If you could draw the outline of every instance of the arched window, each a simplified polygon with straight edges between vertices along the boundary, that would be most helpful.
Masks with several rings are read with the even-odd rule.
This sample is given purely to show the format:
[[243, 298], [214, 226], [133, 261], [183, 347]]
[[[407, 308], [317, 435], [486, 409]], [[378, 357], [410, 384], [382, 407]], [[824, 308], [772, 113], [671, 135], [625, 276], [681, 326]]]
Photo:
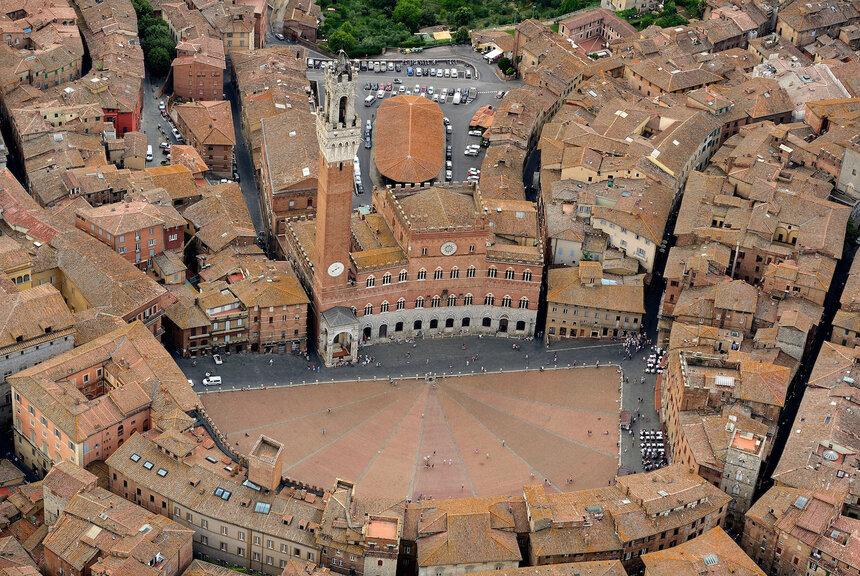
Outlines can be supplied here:
[[448, 302], [447, 305], [450, 306], [456, 306], [457, 296], [453, 294], [449, 294], [448, 298]]
[[522, 309], [528, 309], [529, 302], [527, 297], [522, 297], [519, 302], [519, 308]]
[[431, 300], [431, 307], [435, 308], [440, 306], [441, 300], [440, 296], [438, 295], [434, 295]]
[[373, 306], [371, 303], [367, 303], [364, 309], [364, 314], [367, 315], [371, 315], [373, 312]]
[[505, 273], [505, 279], [509, 280], [514, 279], [514, 271], [512, 268], [508, 268]]
[[494, 296], [491, 294], [487, 294], [485, 297], [484, 304], [487, 305], [494, 305]]
[[397, 310], [401, 310], [405, 309], [405, 306], [406, 302], [405, 298], [401, 297], [402, 298], [399, 298], [396, 304], [396, 308]]
[[425, 280], [426, 278], [426, 270], [423, 268], [421, 268], [418, 272], [417, 278], [419, 279], [417, 280]]
[[382, 280], [382, 284], [385, 285], [389, 285], [391, 282], [391, 274], [387, 272], [383, 276]]
[[384, 313], [389, 311], [389, 303], [386, 299], [386, 301], [383, 301], [380, 308], [380, 312]]
[[438, 267], [434, 272], [434, 279], [438, 280], [443, 278], [443, 271], [441, 267]]
[[457, 267], [455, 267], [451, 269], [450, 274], [450, 278], [453, 279], [457, 279], [459, 276], [459, 271]]
[[420, 296], [416, 299], [415, 304], [415, 308], [423, 308], [424, 306], [424, 298]]
[[372, 288], [375, 284], [375, 280], [374, 276], [369, 276], [366, 281], [366, 287], [370, 288], [371, 286]]
[[468, 306], [472, 304], [473, 296], [471, 293], [465, 295], [464, 300], [464, 306]]
[[509, 295], [505, 295], [503, 298], [502, 302], [502, 306], [506, 308], [509, 308], [511, 304], [511, 298]]
[[495, 266], [491, 266], [488, 270], [488, 277], [492, 278], [496, 278], [497, 276], [497, 270]]
[[470, 266], [467, 271], [467, 278], [474, 278], [476, 273], [476, 270], [474, 266]]
[[522, 277], [523, 281], [531, 281], [532, 277], [532, 275], [531, 271], [528, 270], [524, 272]]
[[399, 274], [398, 279], [399, 282], [403, 282], [407, 281], [408, 274], [406, 270], [401, 270]]

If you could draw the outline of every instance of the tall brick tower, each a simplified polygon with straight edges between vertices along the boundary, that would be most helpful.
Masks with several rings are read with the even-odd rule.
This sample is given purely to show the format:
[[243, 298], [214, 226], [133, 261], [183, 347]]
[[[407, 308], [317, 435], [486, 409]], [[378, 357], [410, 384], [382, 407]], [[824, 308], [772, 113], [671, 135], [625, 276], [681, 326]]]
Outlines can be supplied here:
[[314, 298], [318, 314], [326, 310], [326, 295], [347, 287], [349, 278], [349, 258], [351, 243], [351, 224], [353, 177], [353, 160], [362, 141], [360, 121], [355, 113], [355, 84], [352, 67], [342, 50], [334, 67], [325, 71], [325, 103], [324, 112], [318, 114], [316, 126], [320, 152], [315, 236], [316, 258], [314, 265]]

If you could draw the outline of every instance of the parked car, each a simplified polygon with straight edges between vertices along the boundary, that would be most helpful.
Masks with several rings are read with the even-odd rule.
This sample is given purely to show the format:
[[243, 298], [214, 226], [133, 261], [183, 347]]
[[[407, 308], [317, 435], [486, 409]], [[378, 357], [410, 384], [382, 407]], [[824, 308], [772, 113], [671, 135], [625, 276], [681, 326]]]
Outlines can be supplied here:
[[400, 78], [394, 78], [393, 83], [396, 84], [402, 84], [402, 82]]
[[212, 359], [213, 357], [214, 364], [219, 365], [223, 364], [223, 361], [222, 357], [218, 354], [213, 354]]
[[166, 110], [161, 110], [160, 113], [163, 118], [168, 118], [168, 112], [167, 114]]
[[472, 74], [471, 70], [468, 70], [468, 68], [465, 72], [465, 76], [467, 79], [471, 79], [472, 78]]
[[468, 133], [469, 136], [482, 136], [482, 132], [479, 130], [470, 130]]
[[446, 170], [446, 172], [445, 177], [446, 181], [451, 181], [453, 177], [452, 172], [451, 170]]
[[187, 379], [189, 386], [192, 387], [194, 386], [194, 383], [192, 379]]
[[170, 148], [170, 144], [167, 142], [161, 142], [159, 145], [160, 148], [164, 149], [168, 149]]
[[367, 91], [371, 90], [372, 86], [371, 83], [367, 82], [369, 83], [365, 83], [364, 88]]
[[211, 376], [203, 379], [202, 384], [205, 386], [214, 386], [222, 384], [222, 380], [220, 376]]
[[399, 92], [400, 94], [404, 94], [406, 91], [405, 87], [402, 84], [399, 88]]
[[285, 39], [284, 35], [280, 33], [276, 33], [275, 36], [279, 41], [285, 41]]
[[164, 101], [160, 101], [158, 106], [160, 110], [164, 110], [166, 109], [166, 105]]
[[369, 136], [365, 138], [365, 143], [364, 147], [369, 150], [372, 146], [372, 142], [370, 137]]
[[401, 64], [397, 63], [396, 65], [395, 63], [395, 71], [399, 73], [402, 69]]

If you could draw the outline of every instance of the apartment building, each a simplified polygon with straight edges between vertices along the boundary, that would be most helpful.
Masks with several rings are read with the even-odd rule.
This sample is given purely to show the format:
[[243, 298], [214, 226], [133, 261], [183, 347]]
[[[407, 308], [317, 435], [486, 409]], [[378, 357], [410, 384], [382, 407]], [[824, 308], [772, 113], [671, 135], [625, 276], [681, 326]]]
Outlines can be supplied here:
[[615, 276], [604, 274], [601, 262], [582, 261], [577, 267], [551, 269], [548, 273], [547, 284], [547, 318], [546, 341], [551, 342], [582, 338], [594, 339], [627, 337], [640, 331], [644, 314], [644, 289], [643, 276]]
[[400, 570], [399, 559], [402, 552], [401, 544], [404, 510], [407, 504], [401, 499], [358, 499], [355, 495], [355, 483], [339, 479], [335, 483], [325, 504], [319, 530], [316, 535], [320, 553], [319, 565], [328, 567], [332, 572], [355, 576], [393, 576]]
[[[406, 510], [403, 537], [408, 543], [418, 549], [414, 558], [416, 573], [420, 576], [440, 574], [447, 576], [458, 576], [473, 572], [516, 570], [522, 560], [529, 528], [525, 504], [522, 497], [501, 496], [451, 499], [441, 502], [428, 501], [409, 505]], [[459, 534], [469, 534], [469, 538], [460, 538]]]
[[184, 232], [186, 221], [172, 206], [154, 204], [138, 201], [106, 205], [96, 208], [79, 210], [76, 215], [76, 226], [107, 245], [136, 266], [144, 270], [149, 269], [152, 265], [154, 258], [165, 251], [176, 251], [184, 248]]
[[642, 558], [646, 576], [674, 576], [680, 573], [701, 573], [706, 571], [713, 574], [733, 574], [737, 576], [762, 576], [766, 574], [722, 528], [718, 526], [698, 536], [671, 548], [662, 551], [645, 554]]
[[232, 174], [233, 148], [236, 142], [233, 126], [233, 121], [230, 103], [225, 101], [199, 101], [175, 105], [171, 111], [178, 130], [182, 133], [189, 145], [194, 146], [212, 173], [229, 178]]
[[614, 486], [566, 493], [547, 493], [543, 485], [524, 488], [530, 533], [528, 547], [530, 564], [536, 566], [566, 562], [620, 560], [629, 574], [644, 574], [643, 555], [678, 545], [723, 524], [730, 496], [679, 465], [672, 465], [653, 472], [618, 477]]
[[177, 44], [177, 56], [171, 63], [174, 90], [174, 94], [182, 98], [198, 101], [216, 101], [222, 99], [223, 91], [223, 73], [226, 67], [223, 43], [218, 39], [204, 36], [182, 41]]
[[793, 3], [780, 10], [777, 17], [777, 33], [796, 46], [803, 47], [815, 41], [816, 38], [825, 35], [837, 37], [841, 27], [853, 24], [860, 20], [860, 13], [852, 3], [841, 0], [826, 0], [822, 2], [810, 3]]
[[241, 468], [214, 445], [204, 431], [176, 430], [177, 442], [168, 444], [158, 441], [159, 431], [133, 435], [106, 460], [109, 471], [109, 485], [111, 492], [134, 502], [152, 512], [171, 518], [180, 525], [194, 530], [194, 551], [200, 559], [227, 562], [231, 565], [279, 576], [290, 561], [296, 560], [319, 561], [320, 549], [315, 539], [323, 516], [323, 507], [316, 493], [282, 486], [280, 473], [282, 461], [264, 456], [274, 447], [277, 454], [277, 443], [261, 442], [249, 456], [249, 466], [266, 468], [253, 481], [241, 474]]
[[[74, 495], [63, 501], [56, 520], [43, 541], [45, 574], [49, 576], [115, 576], [144, 573], [161, 576], [180, 576], [192, 561], [192, 530], [185, 528], [168, 518], [146, 510], [94, 484], [94, 475], [91, 480], [85, 484], [72, 481], [70, 486], [63, 487]], [[77, 467], [79, 471], [71, 477], [89, 474], [75, 464], [68, 464], [64, 468]], [[57, 484], [49, 480], [53, 471], [44, 479], [51, 484]], [[69, 474], [63, 474], [63, 480], [69, 479]]]
[[232, 182], [218, 185], [205, 192], [203, 198], [183, 211], [183, 216], [188, 223], [186, 230], [188, 237], [193, 237], [197, 244], [198, 252], [205, 255], [213, 255], [229, 247], [237, 248], [254, 245], [256, 237], [255, 229], [238, 183]]
[[0, 428], [7, 430], [12, 428], [12, 395], [8, 377], [17, 372], [38, 364], [73, 348], [75, 336], [74, 319], [58, 290], [52, 284], [45, 284], [20, 291], [4, 282], [0, 286], [0, 340], [0, 369], [2, 376], [0, 383]]
[[187, 380], [168, 354], [141, 322], [134, 322], [112, 331], [83, 345], [20, 372], [8, 378], [13, 398], [14, 444], [16, 455], [35, 475], [44, 476], [54, 463], [65, 460], [84, 466], [107, 457], [135, 432], [147, 430], [170, 410], [190, 411], [199, 405], [197, 397], [188, 385]]
[[819, 576], [828, 572], [844, 574], [856, 573], [860, 565], [856, 557], [856, 551], [860, 545], [860, 520], [840, 514], [841, 498], [824, 487], [814, 490], [809, 490], [785, 486], [774, 486], [761, 496], [746, 515], [746, 524], [741, 543], [744, 550], [766, 573], [778, 576], [789, 576], [797, 574], [812, 574]]

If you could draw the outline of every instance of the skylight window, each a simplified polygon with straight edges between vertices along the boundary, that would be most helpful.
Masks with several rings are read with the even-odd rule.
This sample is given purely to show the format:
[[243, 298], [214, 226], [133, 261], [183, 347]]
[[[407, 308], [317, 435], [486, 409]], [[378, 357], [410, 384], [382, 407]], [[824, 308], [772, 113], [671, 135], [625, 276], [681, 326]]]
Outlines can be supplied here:
[[138, 462], [141, 458], [141, 456], [136, 453], [134, 453], [130, 456], [130, 460], [134, 462]]
[[255, 513], [268, 514], [270, 510], [271, 504], [263, 502], [257, 502], [254, 509]]
[[160, 468], [157, 472], [157, 473], [160, 477], [164, 477], [166, 476], [168, 472], [166, 469]]
[[154, 465], [152, 462], [148, 461], [146, 461], [143, 466], [145, 469], [149, 470], [153, 469]]

